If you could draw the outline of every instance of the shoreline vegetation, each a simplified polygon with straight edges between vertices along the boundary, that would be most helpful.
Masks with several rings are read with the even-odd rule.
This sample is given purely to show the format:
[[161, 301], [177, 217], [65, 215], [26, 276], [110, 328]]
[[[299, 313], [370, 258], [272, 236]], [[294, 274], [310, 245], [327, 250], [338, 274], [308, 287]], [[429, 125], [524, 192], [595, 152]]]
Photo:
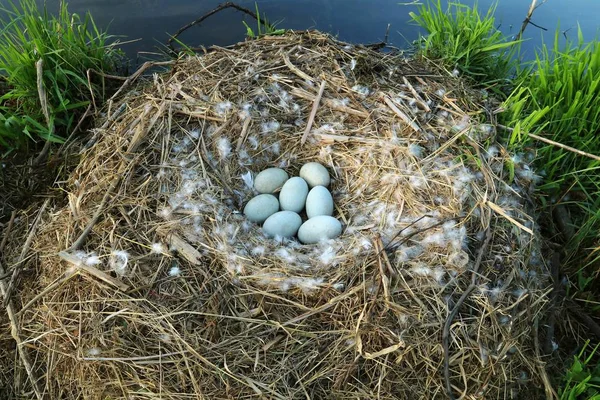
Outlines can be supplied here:
[[26, 146], [32, 141], [63, 143], [89, 105], [95, 109], [104, 102], [109, 85], [104, 76], [116, 74], [124, 59], [115, 38], [98, 29], [89, 13], [81, 17], [68, 11], [67, 4], [62, 1], [57, 15], [50, 15], [45, 7], [39, 10], [35, 0], [22, 0], [17, 3], [9, 0], [3, 10], [6, 15], [0, 23], [0, 75], [2, 82], [0, 101], [0, 146], [4, 151]]
[[[600, 271], [600, 45], [597, 39], [586, 43], [579, 30], [577, 38], [559, 47], [559, 28], [551, 45], [543, 45], [532, 62], [523, 62], [518, 56], [524, 30], [531, 22], [534, 11], [543, 3], [532, 2], [520, 31], [513, 40], [497, 31], [493, 7], [483, 14], [479, 10], [455, 2], [444, 8], [439, 0], [431, 0], [410, 16], [424, 31], [414, 50], [416, 57], [439, 63], [451, 74], [458, 75], [502, 105], [487, 111], [506, 147], [515, 156], [503, 166], [515, 177], [535, 181], [537, 189], [530, 199], [540, 215], [539, 228], [556, 254], [548, 266], [555, 282], [550, 295], [549, 325], [544, 327], [544, 347], [550, 355], [555, 351], [571, 354], [569, 365], [556, 367], [551, 378], [558, 399], [600, 399], [600, 374], [596, 353], [600, 330], [596, 321], [599, 311], [597, 300], [600, 284], [596, 280]], [[129, 77], [119, 77], [124, 60], [114, 37], [96, 27], [90, 14], [80, 17], [70, 13], [63, 2], [56, 17], [38, 9], [35, 0], [22, 0], [7, 7], [8, 19], [1, 21], [0, 38], [0, 153], [5, 158], [18, 154], [21, 160], [31, 158], [26, 167], [43, 166], [48, 158], [60, 159], [63, 148], [80, 139], [85, 121], [99, 115], [104, 104], [122, 93], [148, 69], [160, 63], [147, 63]], [[179, 34], [225, 8], [235, 8], [257, 21], [256, 29], [245, 23], [241, 27], [252, 38], [286, 33], [258, 12], [227, 2], [185, 26], [172, 36], [167, 45], [173, 53], [201, 51], [177, 41]], [[576, 328], [567, 326], [560, 313], [570, 313], [579, 324]], [[2, 184], [12, 178], [11, 171], [2, 170]], [[531, 167], [515, 171], [515, 165], [524, 163]], [[60, 165], [53, 172], [65, 174]], [[372, 48], [384, 48], [383, 44], [374, 44]], [[46, 181], [55, 182], [56, 176]]]

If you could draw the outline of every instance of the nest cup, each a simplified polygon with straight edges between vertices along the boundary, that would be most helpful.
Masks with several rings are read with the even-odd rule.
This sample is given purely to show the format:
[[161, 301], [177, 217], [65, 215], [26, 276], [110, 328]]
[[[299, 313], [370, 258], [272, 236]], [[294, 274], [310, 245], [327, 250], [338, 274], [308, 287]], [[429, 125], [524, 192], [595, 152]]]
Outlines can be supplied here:
[[[449, 391], [456, 396], [491, 398], [537, 395], [547, 380], [538, 367], [533, 321], [544, 313], [548, 275], [542, 262], [540, 241], [527, 199], [536, 179], [532, 174], [517, 174], [512, 182], [504, 166], [510, 155], [496, 141], [494, 129], [484, 121], [489, 99], [425, 63], [342, 43], [318, 32], [299, 32], [247, 42], [178, 60], [169, 74], [163, 74], [125, 95], [108, 113], [126, 110], [113, 120], [98, 121], [97, 143], [87, 151], [66, 185], [67, 201], [43, 216], [44, 223], [34, 245], [36, 255], [26, 263], [40, 273], [19, 291], [21, 305], [20, 328], [35, 357], [34, 371], [44, 376], [45, 391], [54, 398], [180, 398], [187, 395], [218, 399], [260, 396], [271, 398], [443, 398]], [[329, 169], [336, 216], [344, 225], [341, 237], [313, 245], [265, 236], [260, 226], [245, 219], [241, 211], [254, 194], [252, 178], [267, 167], [280, 167], [295, 177], [306, 162], [319, 162]], [[107, 195], [101, 217], [81, 248], [67, 252]], [[469, 294], [443, 335], [449, 315], [465, 291]], [[513, 160], [516, 170], [528, 170], [522, 157]]]

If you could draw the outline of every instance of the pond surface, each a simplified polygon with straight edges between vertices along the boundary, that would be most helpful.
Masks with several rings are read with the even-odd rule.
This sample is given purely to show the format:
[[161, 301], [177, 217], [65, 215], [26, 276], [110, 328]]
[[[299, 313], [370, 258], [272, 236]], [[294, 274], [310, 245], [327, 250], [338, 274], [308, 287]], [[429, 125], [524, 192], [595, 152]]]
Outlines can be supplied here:
[[[387, 24], [391, 25], [389, 39], [390, 44], [402, 48], [418, 37], [419, 29], [410, 22], [409, 12], [416, 11], [417, 5], [401, 5], [402, 1], [411, 4], [413, 0], [257, 0], [259, 10], [272, 21], [281, 21], [279, 27], [297, 29], [314, 28], [337, 35], [342, 40], [355, 43], [372, 43], [384, 40]], [[69, 5], [70, 11], [82, 14], [89, 10], [100, 27], [107, 28], [113, 35], [124, 35], [122, 41], [140, 39], [123, 47], [131, 58], [135, 58], [138, 52], [154, 52], [178, 29], [216, 7], [223, 0], [70, 0]], [[532, 21], [548, 29], [547, 33], [529, 24], [524, 37], [530, 40], [523, 47], [527, 57], [532, 57], [534, 48], [544, 42], [552, 42], [555, 29], [560, 23], [560, 30], [568, 30], [567, 35], [576, 40], [577, 24], [581, 27], [585, 40], [592, 40], [599, 33], [600, 0], [549, 0], [535, 11]], [[242, 13], [229, 9], [208, 18], [202, 25], [192, 27], [180, 37], [189, 46], [229, 45], [244, 39], [245, 29], [241, 21], [246, 20], [252, 27], [256, 24]], [[502, 31], [509, 35], [517, 34], [530, 5], [530, 0], [498, 0], [496, 19]], [[496, 1], [490, 0], [479, 0], [480, 11], [485, 12]], [[240, 1], [236, 3], [253, 10], [255, 1]], [[49, 8], [55, 7], [59, 0], [48, 0]], [[475, 0], [462, 0], [463, 4], [472, 5]]]

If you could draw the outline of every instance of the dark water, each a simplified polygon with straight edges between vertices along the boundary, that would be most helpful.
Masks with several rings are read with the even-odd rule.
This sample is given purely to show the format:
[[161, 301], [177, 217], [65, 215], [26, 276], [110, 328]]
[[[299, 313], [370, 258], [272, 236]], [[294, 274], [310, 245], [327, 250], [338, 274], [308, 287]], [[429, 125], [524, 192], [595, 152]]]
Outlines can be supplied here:
[[[399, 5], [403, 1], [410, 4], [411, 0], [257, 0], [259, 8], [272, 21], [281, 20], [280, 27], [295, 29], [313, 28], [339, 35], [340, 39], [356, 43], [369, 43], [383, 40], [387, 25], [391, 24], [389, 42], [398, 47], [405, 47], [418, 36], [418, 29], [410, 22], [409, 11], [416, 11], [417, 5]], [[89, 10], [99, 25], [115, 35], [124, 35], [123, 40], [140, 40], [122, 47], [133, 59], [138, 52], [153, 52], [182, 26], [217, 6], [223, 0], [70, 0], [69, 7], [71, 12], [83, 13]], [[535, 11], [533, 22], [548, 28], [548, 33], [529, 25], [525, 37], [529, 39], [523, 48], [529, 58], [533, 53], [533, 49], [541, 44], [543, 39], [548, 43], [552, 41], [555, 29], [560, 24], [561, 30], [571, 29], [566, 33], [572, 38], [576, 38], [577, 25], [581, 26], [585, 39], [591, 40], [598, 36], [600, 21], [600, 0], [549, 0]], [[244, 39], [245, 29], [241, 21], [245, 19], [250, 25], [254, 23], [241, 13], [233, 10], [226, 10], [210, 18], [200, 26], [195, 26], [182, 35], [181, 39], [190, 46], [227, 45]], [[498, 0], [496, 19], [502, 31], [509, 35], [517, 33], [529, 7], [530, 0]], [[494, 0], [478, 0], [480, 10], [487, 10]], [[240, 5], [253, 9], [255, 1], [238, 1]], [[47, 0], [50, 7], [56, 6], [58, 0]], [[474, 0], [462, 0], [463, 4], [473, 5]]]

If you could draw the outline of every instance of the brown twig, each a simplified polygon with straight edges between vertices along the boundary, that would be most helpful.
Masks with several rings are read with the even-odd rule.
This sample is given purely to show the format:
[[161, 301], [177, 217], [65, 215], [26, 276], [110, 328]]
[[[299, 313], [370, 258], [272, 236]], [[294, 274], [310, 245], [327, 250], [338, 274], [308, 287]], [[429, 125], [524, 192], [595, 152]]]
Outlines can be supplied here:
[[51, 134], [53, 130], [51, 126], [50, 114], [48, 108], [48, 103], [47, 96], [43, 81], [43, 59], [40, 58], [36, 63], [37, 85], [38, 94], [42, 111]]
[[[334, 101], [328, 98], [323, 98], [321, 101], [324, 105], [330, 108], [344, 113], [363, 118], [368, 118], [370, 113], [358, 110], [357, 110]], [[309, 101], [314, 101], [316, 96], [300, 88], [295, 87], [291, 90], [291, 94]]]
[[541, 358], [539, 342], [539, 318], [537, 315], [534, 320], [533, 329], [534, 350], [537, 357], [536, 366], [540, 374], [544, 387], [546, 398], [546, 400], [553, 400], [559, 398], [557, 394], [551, 384], [546, 371], [544, 363], [539, 359]]
[[87, 117], [91, 115], [90, 112], [92, 108], [92, 104], [89, 104], [86, 110], [79, 120], [79, 121], [75, 127], [67, 138], [64, 143], [58, 150], [56, 156], [60, 157], [63, 152], [71, 146], [72, 140], [71, 140], [74, 136], [80, 130], [83, 123]]
[[534, 234], [533, 230], [527, 227], [512, 217], [505, 211], [499, 206], [492, 202], [488, 200], [485, 204], [492, 210], [509, 221], [510, 222], [522, 230], [533, 236]]
[[383, 43], [387, 43], [389, 38], [389, 33], [391, 25], [391, 24], [388, 23], [386, 30], [386, 31]]
[[348, 298], [361, 291], [364, 290], [365, 284], [363, 281], [363, 283], [342, 294], [331, 299], [327, 302], [320, 306], [315, 308], [310, 311], [300, 315], [296, 317], [282, 323], [280, 325], [284, 327], [299, 323], [301, 321], [309, 317], [323, 312], [334, 306], [342, 300]]
[[575, 235], [575, 229], [574, 227], [568, 211], [564, 204], [557, 204], [552, 210], [552, 215], [560, 233], [562, 234], [564, 242], [566, 243], [570, 241]]
[[533, 25], [534, 26], [539, 29], [543, 30], [544, 31], [548, 31], [548, 29], [542, 26], [537, 24], [530, 20], [529, 19], [529, 24]]
[[[50, 118], [49, 105], [48, 106], [47, 94], [44, 86], [43, 79], [43, 59], [40, 58], [36, 63], [37, 85], [38, 94], [42, 111], [44, 115], [49, 132], [49, 136], [53, 135], [54, 130], [54, 126]], [[41, 152], [33, 161], [32, 166], [39, 165], [47, 155], [49, 151], [51, 144], [50, 137], [48, 137]]]
[[545, 0], [544, 0], [539, 4], [536, 5], [537, 1], [538, 0], [532, 0], [527, 14], [523, 22], [520, 30], [518, 34], [516, 35], [515, 40], [518, 41], [521, 39], [524, 32], [528, 24], [531, 24], [541, 29], [546, 30], [546, 28], [541, 27], [538, 25], [534, 24], [531, 20], [531, 18], [535, 10], [540, 6], [545, 3]]
[[46, 199], [39, 211], [31, 227], [30, 232], [14, 267], [12, 275], [4, 294], [4, 307], [7, 307], [10, 300], [10, 297], [20, 269], [20, 265], [25, 258], [32, 242], [36, 232], [42, 216], [46, 208], [50, 202], [50, 199]]
[[[383, 261], [381, 256], [377, 258], [379, 270], [380, 280], [380, 284], [383, 289], [384, 293], [384, 298], [387, 304], [391, 301], [389, 286], [390, 280], [387, 275], [384, 269], [384, 265], [387, 268]], [[384, 247], [380, 237], [377, 237], [374, 241], [374, 248], [377, 254], [385, 254]], [[388, 272], [393, 272], [388, 269]]]
[[[17, 348], [21, 361], [25, 367], [27, 374], [32, 385], [37, 399], [43, 399], [43, 390], [40, 385], [39, 380], [33, 368], [31, 361], [20, 337], [18, 326], [18, 322], [15, 315], [13, 303], [9, 300], [5, 306], [11, 325], [11, 334], [17, 345]], [[0, 281], [0, 290], [5, 298], [10, 299], [6, 284], [2, 281]], [[4, 272], [2, 267], [0, 264], [0, 273]]]
[[128, 77], [124, 76], [114, 75], [103, 73], [105, 72], [98, 71], [94, 69], [89, 69], [87, 70], [88, 76], [90, 72], [92, 72], [97, 75], [110, 79], [117, 80], [126, 81]]
[[114, 101], [125, 89], [129, 87], [129, 85], [136, 81], [146, 70], [152, 67], [159, 66], [167, 66], [172, 65], [177, 63], [177, 60], [172, 60], [168, 61], [152, 62], [150, 61], [146, 62], [139, 67], [137, 71], [130, 75], [121, 86], [111, 97], [108, 102]]
[[152, 67], [159, 66], [166, 66], [176, 64], [177, 60], [172, 60], [170, 61], [150, 62], [146, 62], [139, 67], [138, 70], [128, 77], [118, 90], [114, 93], [108, 101], [110, 103], [116, 99], [125, 89], [129, 87], [129, 85], [136, 81], [146, 70]]
[[476, 287], [476, 279], [477, 273], [492, 237], [491, 230], [489, 225], [485, 233], [485, 239], [478, 253], [477, 258], [472, 270], [471, 283], [459, 299], [449, 314], [444, 325], [442, 336], [442, 342], [444, 353], [444, 376], [447, 393], [450, 399], [454, 399], [450, 378], [449, 360], [450, 356], [449, 351], [449, 345], [450, 329], [452, 322], [465, 300]]
[[91, 71], [89, 68], [86, 72], [88, 87], [90, 95], [91, 103], [92, 104], [96, 114], [98, 113], [97, 105], [96, 104], [94, 92], [93, 87], [91, 81]]
[[238, 142], [236, 147], [236, 151], [239, 153], [245, 141], [248, 134], [248, 129], [250, 125], [251, 121], [251, 118], [247, 117], [244, 121], [242, 128], [242, 130], [238, 139]]
[[326, 84], [325, 79], [321, 83], [317, 97], [315, 98], [308, 122], [300, 142], [302, 146], [306, 141], [311, 129], [315, 119], [317, 111], [319, 107], [320, 102], [323, 95]]
[[593, 333], [600, 340], [600, 325], [591, 317], [574, 301], [570, 299], [567, 299], [567, 306], [580, 320], [583, 323], [587, 326], [591, 333]]
[[568, 146], [546, 138], [540, 136], [532, 133], [528, 133], [528, 136], [532, 138], [543, 142], [563, 149], [574, 153], [594, 159], [600, 161], [600, 156], [585, 152], [575, 148]]
[[13, 210], [11, 214], [11, 217], [8, 224], [3, 238], [1, 243], [0, 244], [0, 257], [2, 257], [2, 254], [8, 240], [9, 234], [11, 230], [15, 220], [17, 212], [17, 210]]
[[[37, 399], [43, 399], [43, 390], [39, 383], [39, 379], [34, 370], [30, 359], [25, 347], [21, 344], [23, 343], [20, 336], [18, 323], [13, 304], [10, 298], [9, 287], [0, 279], [0, 291], [6, 300], [7, 299], [5, 307], [11, 326], [11, 334], [17, 345], [17, 350], [22, 363], [32, 384]], [[16, 211], [12, 212], [11, 219], [5, 232], [5, 236], [0, 246], [0, 253], [4, 248], [16, 215]], [[6, 272], [0, 262], [0, 275], [4, 275]]]
[[87, 237], [90, 233], [97, 222], [100, 216], [103, 212], [104, 208], [108, 201], [111, 197], [113, 192], [119, 184], [121, 179], [121, 175], [119, 173], [113, 180], [113, 181], [108, 189], [105, 193], [97, 209], [92, 218], [84, 230], [73, 244], [65, 251], [75, 251], [79, 249], [83, 244]]
[[385, 246], [384, 246], [380, 236], [378, 236], [376, 240], [378, 244], [378, 248], [381, 250], [378, 253], [378, 257], [383, 259], [384, 265], [385, 265], [387, 270], [391, 276], [396, 276], [397, 272], [392, 266], [387, 253], [385, 250]]
[[[40, 153], [32, 162], [32, 167], [40, 165], [46, 157], [47, 156], [51, 146], [52, 142], [49, 140], [47, 140], [44, 145]], [[31, 171], [33, 174], [33, 169]]]
[[411, 83], [403, 76], [402, 78], [404, 83], [409, 89], [414, 98], [414, 99], [419, 107], [427, 112], [430, 112], [431, 110], [430, 108], [415, 89]]
[[[83, 264], [80, 259], [66, 251], [59, 252], [59, 257], [65, 261], [69, 262], [71, 264], [75, 267], [77, 272], [83, 271], [113, 286], [122, 291], [128, 291], [129, 286], [107, 274], [105, 272], [101, 271], [94, 267]], [[72, 274], [67, 274], [63, 280], [68, 280]]]
[[[16, 210], [13, 210], [11, 217], [9, 221], [6, 229], [4, 232], [4, 236], [1, 243], [0, 244], [0, 269], [2, 269], [2, 264], [1, 264], [3, 256], [3, 251], [6, 244], [8, 240], [9, 234], [12, 228], [17, 212]], [[11, 271], [6, 271], [0, 274], [0, 280], [2, 280], [12, 275]]]
[[417, 124], [395, 105], [391, 99], [386, 95], [381, 94], [381, 97], [388, 107], [410, 127], [416, 132], [420, 132], [421, 128]]
[[295, 74], [302, 79], [309, 82], [313, 82], [314, 81], [313, 77], [310, 76], [302, 71], [291, 63], [288, 54], [284, 54], [283, 57], [285, 63], [288, 68]]
[[431, 225], [421, 229], [411, 232], [403, 237], [402, 240], [392, 246], [394, 240], [398, 238], [404, 231], [417, 223], [425, 217], [432, 218], [432, 215], [423, 215], [409, 224], [403, 228], [391, 238], [388, 244], [384, 250], [390, 250], [398, 247], [402, 245], [415, 236], [424, 232], [442, 225], [447, 222], [456, 218], [448, 218], [437, 222]]
[[[600, 156], [585, 152], [580, 150], [560, 143], [529, 132], [525, 132], [528, 136], [539, 141], [561, 148], [568, 151], [600, 161]], [[505, 125], [497, 124], [496, 126], [506, 130], [510, 132], [514, 131], [514, 129]]]
[[174, 34], [168, 39], [167, 44], [172, 50], [176, 50], [173, 47], [173, 41], [185, 31], [190, 28], [202, 22], [213, 15], [219, 12], [229, 8], [233, 8], [246, 14], [252, 17], [258, 21], [264, 26], [270, 26], [268, 22], [255, 14], [254, 12], [247, 8], [238, 5], [232, 2], [226, 2], [219, 5], [214, 9], [205, 14], [193, 21], [187, 24], [182, 27]]

